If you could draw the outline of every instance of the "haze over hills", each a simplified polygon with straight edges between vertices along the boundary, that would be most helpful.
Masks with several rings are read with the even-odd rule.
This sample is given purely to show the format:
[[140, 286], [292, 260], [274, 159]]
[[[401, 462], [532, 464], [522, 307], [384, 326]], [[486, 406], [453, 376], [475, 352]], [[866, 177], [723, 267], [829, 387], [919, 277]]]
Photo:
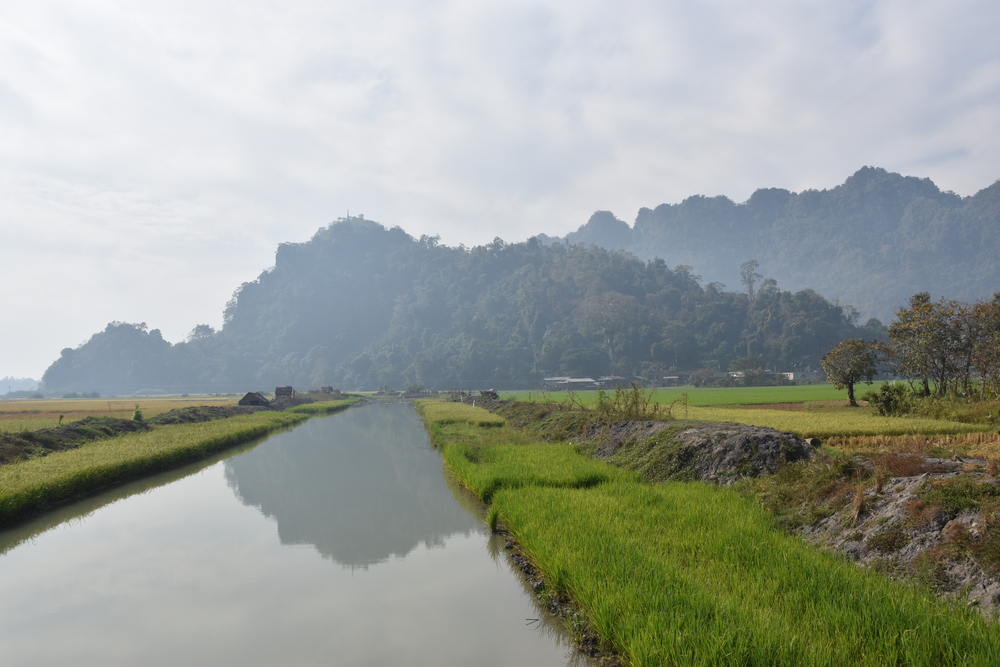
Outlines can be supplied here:
[[[249, 390], [287, 384], [362, 389], [415, 385], [443, 389], [459, 387], [535, 387], [545, 375], [615, 375], [652, 377], [700, 369], [726, 370], [732, 363], [755, 363], [777, 371], [811, 370], [834, 343], [848, 337], [881, 337], [894, 312], [918, 291], [974, 302], [1000, 290], [1000, 182], [967, 198], [939, 190], [931, 181], [864, 167], [833, 190], [795, 192], [761, 189], [740, 205], [724, 197], [694, 196], [678, 204], [640, 210], [633, 228], [603, 210], [561, 241], [540, 235], [521, 243], [495, 242], [472, 248], [443, 246], [436, 237], [415, 238], [361, 217], [342, 219], [318, 231], [308, 242], [280, 244], [273, 267], [238, 288], [225, 310], [223, 329], [196, 325], [187, 341], [172, 345], [144, 324], [114, 322], [77, 349], [66, 348], [42, 378], [46, 391], [97, 391], [109, 393]], [[752, 259], [760, 262], [756, 285], [741, 285], [740, 264]]]
[[66, 348], [42, 377], [47, 391], [98, 391], [103, 394], [196, 391], [243, 391], [285, 385], [374, 389], [384, 384], [397, 388], [415, 384], [431, 388], [537, 387], [545, 375], [599, 376], [605, 374], [657, 377], [679, 370], [726, 369], [733, 360], [750, 356], [755, 364], [782, 370], [815, 369], [821, 356], [843, 337], [880, 334], [878, 323], [866, 330], [856, 327], [854, 315], [812, 291], [785, 292], [772, 280], [760, 284], [754, 294], [701, 284], [687, 267], [670, 268], [663, 260], [644, 262], [629, 254], [590, 246], [545, 245], [534, 239], [512, 245], [500, 240], [472, 248], [445, 246], [426, 236], [419, 239], [362, 218], [349, 218], [320, 229], [309, 242], [280, 244], [273, 267], [239, 288], [226, 308], [222, 331], [199, 324], [187, 341], [172, 345], [144, 324], [114, 322], [76, 349]]
[[759, 272], [791, 290], [809, 288], [858, 310], [863, 320], [874, 316], [885, 322], [916, 292], [928, 291], [933, 295], [970, 301], [987, 298], [1000, 289], [1000, 181], [968, 198], [940, 190], [929, 178], [905, 177], [880, 168], [864, 167], [833, 189], [795, 193], [775, 188], [760, 189], [740, 205], [725, 197], [692, 196], [679, 203], [640, 209], [632, 227], [607, 211], [597, 211], [584, 226], [560, 239], [543, 238], [546, 242], [563, 241], [627, 250], [642, 259], [665, 258], [671, 265], [688, 264], [708, 282], [717, 281], [735, 289], [740, 283], [740, 263], [756, 258]]

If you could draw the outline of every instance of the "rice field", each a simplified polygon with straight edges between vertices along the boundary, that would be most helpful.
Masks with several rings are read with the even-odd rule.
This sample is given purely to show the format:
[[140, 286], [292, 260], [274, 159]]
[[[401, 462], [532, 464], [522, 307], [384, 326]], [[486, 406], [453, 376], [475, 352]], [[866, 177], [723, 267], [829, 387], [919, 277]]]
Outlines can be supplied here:
[[155, 427], [148, 432], [134, 433], [87, 443], [77, 448], [0, 467], [0, 525], [99, 488], [199, 459], [222, 449], [263, 436], [307, 419], [307, 415], [265, 411], [216, 421]]
[[[681, 399], [683, 394], [688, 394], [688, 404], [692, 406], [736, 405], [756, 405], [761, 404], [824, 401], [847, 401], [847, 390], [837, 390], [830, 384], [816, 384], [814, 385], [721, 388], [717, 387], [675, 387], [651, 389], [653, 400], [660, 403], [668, 404]], [[528, 400], [539, 401], [550, 400], [561, 402], [570, 397], [568, 392], [522, 392], [501, 392], [501, 398], [524, 401]], [[573, 392], [573, 399], [586, 406], [594, 405], [598, 391]], [[883, 382], [876, 382], [871, 386], [862, 384], [855, 387], [856, 395], [863, 395], [866, 391], [877, 389]]]
[[58, 426], [60, 414], [64, 424], [79, 420], [89, 416], [107, 416], [124, 419], [130, 418], [137, 403], [146, 419], [176, 408], [206, 405], [235, 405], [240, 398], [236, 396], [195, 396], [187, 397], [116, 399], [24, 399], [0, 400], [0, 432], [32, 431]]
[[[767, 427], [794, 433], [800, 437], [816, 437], [824, 440], [832, 437], [871, 436], [949, 435], [979, 433], [995, 430], [993, 426], [915, 417], [877, 417], [865, 408], [845, 408], [829, 411], [802, 411], [767, 409], [752, 409], [722, 406], [703, 407], [691, 406], [687, 411], [689, 419], [708, 422], [734, 422]], [[674, 410], [674, 418], [684, 418], [683, 411]]]
[[[687, 404], [674, 403], [671, 416], [675, 419], [709, 422], [733, 422], [767, 427], [790, 432], [804, 438], [815, 437], [823, 440], [872, 436], [953, 436], [995, 432], [996, 426], [920, 417], [877, 417], [867, 408], [851, 408], [847, 406], [846, 391], [838, 392], [830, 385], [808, 385], [799, 387], [715, 388], [677, 388], [653, 390], [653, 401], [668, 405], [681, 397], [685, 391], [689, 392]], [[573, 396], [578, 405], [592, 406], [598, 392], [579, 392]], [[504, 395], [522, 400], [542, 401], [543, 396], [536, 392]], [[544, 396], [550, 400], [566, 399], [566, 394], [551, 393]]]
[[730, 490], [698, 483], [644, 484], [631, 474], [580, 454], [573, 445], [543, 443], [522, 429], [475, 426], [476, 417], [466, 410], [463, 421], [435, 422], [433, 402], [420, 402], [434, 442], [459, 480], [476, 494], [492, 501], [487, 521], [505, 526], [546, 580], [545, 595], [570, 598], [604, 643], [635, 667], [666, 665], [1000, 665], [1000, 632], [976, 612], [937, 600], [928, 591], [888, 580], [837, 557], [816, 550], [777, 529], [764, 508]]

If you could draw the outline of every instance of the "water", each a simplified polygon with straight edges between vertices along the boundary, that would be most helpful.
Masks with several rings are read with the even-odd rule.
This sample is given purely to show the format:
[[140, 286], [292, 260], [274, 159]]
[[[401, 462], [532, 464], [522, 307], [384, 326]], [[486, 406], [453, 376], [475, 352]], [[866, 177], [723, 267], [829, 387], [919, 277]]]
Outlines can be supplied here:
[[475, 513], [478, 503], [450, 484], [412, 407], [406, 404], [368, 406], [311, 421], [240, 451], [96, 496], [0, 534], [0, 661], [6, 665], [219, 665], [580, 665], [558, 623], [539, 610]]

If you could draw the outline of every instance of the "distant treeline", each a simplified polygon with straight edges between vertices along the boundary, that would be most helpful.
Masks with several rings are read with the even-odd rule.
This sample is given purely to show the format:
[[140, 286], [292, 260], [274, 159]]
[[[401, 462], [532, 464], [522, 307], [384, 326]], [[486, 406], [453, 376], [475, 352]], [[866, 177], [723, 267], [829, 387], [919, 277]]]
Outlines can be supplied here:
[[[758, 190], [742, 205], [722, 196], [692, 196], [679, 203], [640, 209], [632, 227], [605, 211], [595, 213], [587, 224], [565, 237], [565, 241], [629, 250], [642, 259], [669, 258], [672, 263], [694, 265], [707, 280], [723, 282], [733, 288], [740, 284], [740, 265], [749, 259], [759, 260], [761, 272], [788, 287], [809, 287], [830, 298], [854, 305], [864, 316], [887, 320], [917, 292], [931, 292], [970, 302], [990, 297], [1000, 287], [1000, 181], [968, 198], [940, 190], [930, 179], [900, 176], [880, 168], [864, 167], [832, 190], [793, 192], [775, 188]], [[547, 242], [564, 240], [541, 237]]]
[[279, 245], [274, 267], [239, 288], [225, 308], [223, 329], [197, 325], [187, 341], [172, 345], [144, 324], [114, 322], [77, 349], [66, 348], [42, 378], [46, 391], [97, 391], [108, 394], [142, 391], [242, 391], [291, 384], [298, 387], [334, 386], [355, 390], [416, 385], [440, 389], [470, 387], [534, 387], [547, 375], [660, 377], [674, 372], [707, 368], [725, 371], [734, 360], [751, 356], [774, 370], [791, 371], [818, 368], [819, 359], [842, 338], [884, 336], [885, 328], [875, 320], [859, 328], [854, 310], [837, 305], [810, 290], [789, 293], [767, 278], [745, 291], [726, 291], [718, 284], [703, 285], [688, 266], [668, 267], [664, 260], [643, 261], [631, 255], [593, 246], [541, 243], [536, 239], [510, 245], [500, 240], [472, 248], [443, 246], [433, 237], [414, 237], [361, 218], [350, 218], [320, 229], [309, 242]]

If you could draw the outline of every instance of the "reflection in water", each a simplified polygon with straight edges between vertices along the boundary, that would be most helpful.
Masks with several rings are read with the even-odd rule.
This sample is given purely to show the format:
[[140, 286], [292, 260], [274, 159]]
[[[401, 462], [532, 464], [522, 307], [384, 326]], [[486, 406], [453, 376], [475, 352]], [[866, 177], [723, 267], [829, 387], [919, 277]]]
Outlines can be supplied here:
[[276, 521], [282, 544], [311, 544], [321, 553], [346, 567], [366, 568], [394, 556], [405, 556], [420, 544], [440, 547], [449, 535], [481, 529], [481, 524], [454, 501], [453, 495], [442, 482], [442, 464], [410, 404], [395, 403], [350, 410], [330, 418], [314, 419], [252, 451], [225, 461], [226, 481], [243, 503], [257, 508]]
[[[505, 550], [470, 511], [482, 509], [466, 493], [442, 484], [441, 462], [410, 405], [368, 406], [310, 422], [215, 462], [209, 461], [130, 485], [0, 533], [0, 665], [345, 665], [524, 666], [586, 665], [580, 654], [567, 655], [570, 641], [559, 624], [552, 624], [507, 573]], [[56, 515], [70, 519], [53, 526]]]

